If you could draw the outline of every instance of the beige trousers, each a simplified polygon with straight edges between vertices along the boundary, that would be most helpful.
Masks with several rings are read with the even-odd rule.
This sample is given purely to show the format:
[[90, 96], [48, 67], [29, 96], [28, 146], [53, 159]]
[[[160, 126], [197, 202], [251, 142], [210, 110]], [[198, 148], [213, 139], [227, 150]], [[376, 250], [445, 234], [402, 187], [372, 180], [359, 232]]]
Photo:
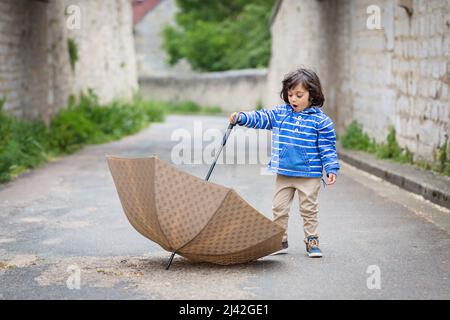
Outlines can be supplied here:
[[289, 214], [294, 196], [296, 190], [298, 192], [300, 207], [300, 213], [303, 219], [305, 240], [309, 236], [318, 236], [317, 230], [318, 226], [318, 221], [317, 217], [318, 213], [318, 202], [317, 202], [321, 179], [319, 178], [313, 178], [293, 177], [277, 174], [276, 179], [275, 192], [274, 192], [272, 208], [274, 218], [274, 222], [286, 229], [286, 231], [283, 237], [283, 241], [287, 241], [288, 236], [287, 231]]

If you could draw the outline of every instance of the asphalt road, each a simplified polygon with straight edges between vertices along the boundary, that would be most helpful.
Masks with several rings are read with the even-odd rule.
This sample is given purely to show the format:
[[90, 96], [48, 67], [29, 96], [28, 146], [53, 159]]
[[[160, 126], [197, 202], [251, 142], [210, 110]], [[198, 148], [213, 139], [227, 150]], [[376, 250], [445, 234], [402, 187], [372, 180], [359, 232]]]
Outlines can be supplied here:
[[[137, 134], [112, 143], [87, 147], [73, 155], [62, 158], [23, 175], [11, 183], [0, 186], [0, 299], [450, 299], [450, 227], [450, 212], [403, 190], [343, 163], [336, 184], [321, 189], [319, 197], [319, 229], [323, 259], [313, 259], [306, 257], [301, 220], [298, 211], [298, 199], [294, 202], [289, 223], [289, 254], [269, 256], [248, 264], [227, 267], [189, 261], [177, 255], [170, 270], [166, 271], [164, 267], [170, 254], [136, 232], [128, 222], [122, 210], [105, 158], [105, 154], [136, 156], [158, 155], [162, 159], [172, 163], [180, 154], [172, 153], [179, 148], [181, 139], [187, 143], [192, 156], [196, 157], [218, 145], [227, 125], [226, 116], [170, 116], [165, 123], [155, 124]], [[258, 152], [254, 144], [244, 145], [236, 143], [235, 157], [229, 156], [233, 163], [216, 165], [210, 180], [233, 188], [248, 202], [266, 216], [271, 217], [271, 203], [275, 177], [266, 173], [263, 161], [251, 164], [249, 159], [242, 164], [235, 163], [245, 153], [250, 159]], [[199, 177], [205, 177], [210, 164], [202, 162], [198, 164], [175, 164], [179, 168]], [[230, 137], [229, 141], [249, 133], [239, 127]], [[234, 147], [230, 141], [224, 151], [227, 156]], [[267, 151], [260, 148], [262, 155]]]

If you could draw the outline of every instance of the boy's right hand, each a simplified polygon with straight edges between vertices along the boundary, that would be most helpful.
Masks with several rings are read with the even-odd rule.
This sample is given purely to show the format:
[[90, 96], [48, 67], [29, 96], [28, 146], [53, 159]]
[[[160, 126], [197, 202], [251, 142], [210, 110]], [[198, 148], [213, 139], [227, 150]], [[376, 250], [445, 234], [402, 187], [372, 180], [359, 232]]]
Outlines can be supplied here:
[[239, 113], [240, 112], [233, 112], [230, 116], [229, 120], [230, 124], [234, 124], [235, 122], [235, 118], [238, 114], [239, 115], [238, 119], [236, 123], [239, 123], [241, 119], [241, 117]]

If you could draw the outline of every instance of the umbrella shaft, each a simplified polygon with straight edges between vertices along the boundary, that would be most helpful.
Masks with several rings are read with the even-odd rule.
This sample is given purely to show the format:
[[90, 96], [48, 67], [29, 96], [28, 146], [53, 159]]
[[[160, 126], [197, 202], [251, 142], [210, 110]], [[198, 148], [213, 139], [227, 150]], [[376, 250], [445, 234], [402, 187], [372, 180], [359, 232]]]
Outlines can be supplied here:
[[172, 253], [172, 254], [166, 267], [166, 269], [167, 271], [170, 267], [172, 263], [174, 257], [176, 253], [175, 251], [173, 252]]
[[215, 166], [221, 152], [226, 143], [227, 140], [231, 132], [232, 128], [231, 124], [230, 126], [227, 130], [223, 138], [222, 144], [220, 147], [220, 148], [216, 154], [215, 159], [209, 170], [205, 180], [208, 181], [211, 174]]

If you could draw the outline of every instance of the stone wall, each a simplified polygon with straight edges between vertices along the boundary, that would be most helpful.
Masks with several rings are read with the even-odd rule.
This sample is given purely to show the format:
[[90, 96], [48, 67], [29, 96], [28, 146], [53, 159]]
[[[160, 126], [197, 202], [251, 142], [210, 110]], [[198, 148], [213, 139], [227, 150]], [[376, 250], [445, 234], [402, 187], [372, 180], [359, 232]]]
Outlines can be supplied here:
[[[272, 106], [284, 103], [279, 96], [281, 89], [281, 82], [286, 74], [302, 66], [308, 67], [316, 71], [320, 78], [323, 86], [327, 88], [330, 81], [330, 58], [331, 54], [330, 49], [331, 44], [329, 35], [332, 31], [330, 11], [328, 7], [330, 4], [326, 1], [312, 1], [287, 0], [279, 2], [279, 7], [273, 18], [272, 27], [272, 54], [269, 67], [267, 88], [263, 103], [268, 106]], [[326, 107], [328, 113], [334, 114], [333, 106], [328, 104]]]
[[[132, 14], [129, 0], [49, 0], [48, 2], [20, 0], [0, 0], [0, 95], [6, 98], [5, 109], [19, 117], [30, 118], [40, 118], [48, 122], [51, 116], [60, 108], [65, 106], [70, 95], [77, 95], [91, 87], [99, 96], [101, 101], [105, 102], [118, 98], [129, 99], [137, 89], [136, 65], [132, 32]], [[80, 29], [67, 28], [67, 20], [73, 15], [65, 9], [70, 5], [76, 5], [80, 10]], [[68, 39], [74, 42], [78, 50], [78, 59], [72, 71], [68, 50]]]
[[45, 107], [47, 103], [47, 85], [50, 75], [47, 66], [47, 33], [47, 5], [36, 1], [9, 1], [1, 0], [0, 5], [0, 98], [6, 98], [5, 108], [13, 111], [20, 116], [33, 116], [45, 113]]
[[[450, 0], [418, 0], [410, 1], [378, 0], [282, 0], [272, 24], [272, 57], [269, 70], [267, 94], [264, 100], [265, 104], [275, 104], [280, 101], [275, 94], [279, 91], [284, 74], [302, 65], [316, 69], [323, 83], [327, 101], [324, 110], [335, 121], [338, 132], [342, 133], [347, 125], [354, 119], [360, 122], [368, 134], [379, 142], [384, 141], [390, 127], [396, 128], [398, 143], [414, 152], [416, 159], [436, 160], [438, 149], [450, 133], [450, 104], [448, 91], [450, 79]], [[367, 8], [372, 5], [379, 6], [381, 14], [381, 29], [369, 30], [367, 26], [368, 15]], [[408, 14], [404, 6], [412, 8], [412, 15]]]
[[139, 80], [141, 93], [143, 97], [156, 100], [165, 101], [193, 101], [204, 106], [217, 106], [226, 111], [253, 110], [261, 103], [266, 85], [267, 70], [259, 70], [251, 69], [249, 70], [241, 70], [221, 72], [201, 73], [193, 74], [141, 76]]
[[[272, 54], [269, 70], [248, 70], [207, 74], [165, 75], [152, 74], [140, 77], [141, 91], [144, 97], [160, 100], [192, 100], [203, 105], [216, 105], [228, 111], [253, 109], [261, 102], [268, 107], [282, 103], [279, 94], [282, 79], [285, 74], [303, 65], [315, 69], [322, 81], [326, 97], [324, 111], [332, 117], [340, 134], [354, 118], [362, 123], [366, 132], [380, 142], [385, 140], [390, 127], [396, 128], [398, 143], [414, 152], [416, 159], [436, 160], [439, 148], [450, 134], [450, 106], [449, 95], [450, 69], [450, 0], [281, 0], [272, 22]], [[131, 6], [128, 0], [52, 0], [46, 1], [0, 0], [0, 95], [6, 97], [6, 109], [19, 117], [48, 119], [60, 108], [65, 106], [69, 96], [91, 87], [104, 102], [117, 98], [130, 98], [137, 88], [136, 64], [133, 43]], [[81, 28], [72, 30], [66, 27], [68, 16], [65, 10], [70, 4], [80, 7]], [[367, 8], [372, 5], [379, 6], [381, 14], [381, 29], [369, 30], [367, 26]], [[69, 61], [68, 46], [70, 38], [78, 48], [79, 58], [73, 71]], [[412, 10], [412, 15], [406, 10], [405, 6]]]
[[[414, 11], [411, 19], [403, 8], [395, 6], [394, 45], [392, 56], [392, 76], [396, 92], [394, 120], [393, 124], [397, 130], [400, 143], [426, 158], [437, 158], [437, 147], [445, 142], [445, 134], [450, 138], [450, 97], [449, 93], [450, 77], [450, 1], [414, 1]], [[448, 154], [450, 157], [450, 141], [448, 147]]]

